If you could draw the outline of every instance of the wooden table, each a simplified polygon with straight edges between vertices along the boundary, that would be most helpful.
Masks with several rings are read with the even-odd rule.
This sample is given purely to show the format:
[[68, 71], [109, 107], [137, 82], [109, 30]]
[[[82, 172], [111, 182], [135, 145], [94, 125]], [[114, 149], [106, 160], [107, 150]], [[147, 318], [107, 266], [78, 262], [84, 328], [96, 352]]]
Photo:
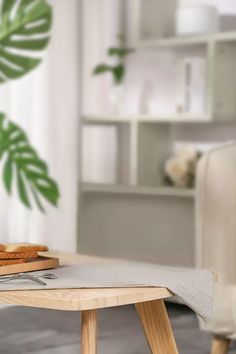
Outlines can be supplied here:
[[[0, 303], [11, 304], [35, 307], [62, 310], [81, 311], [82, 315], [81, 328], [81, 354], [95, 354], [97, 351], [97, 317], [96, 310], [114, 306], [120, 306], [130, 304], [134, 304], [141, 320], [146, 337], [150, 347], [151, 352], [155, 354], [177, 354], [178, 352], [166, 309], [164, 303], [164, 299], [173, 295], [167, 288], [119, 288], [103, 289], [67, 289], [45, 290], [11, 291], [0, 291]], [[90, 262], [96, 258], [87, 257], [76, 255], [65, 255], [60, 255], [61, 264], [73, 264], [83, 262], [87, 260]]]

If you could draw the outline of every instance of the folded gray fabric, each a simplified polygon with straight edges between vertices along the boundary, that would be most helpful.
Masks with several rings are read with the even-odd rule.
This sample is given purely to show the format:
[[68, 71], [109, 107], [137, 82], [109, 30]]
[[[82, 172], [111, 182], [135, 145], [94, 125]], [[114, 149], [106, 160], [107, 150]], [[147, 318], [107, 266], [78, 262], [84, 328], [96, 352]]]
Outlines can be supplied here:
[[[57, 279], [49, 279], [45, 280], [46, 286], [37, 285], [27, 280], [15, 280], [8, 283], [0, 283], [0, 291], [7, 290], [44, 289], [73, 288], [88, 288], [111, 287], [166, 287], [207, 322], [211, 316], [213, 304], [214, 284], [213, 274], [209, 271], [184, 268], [169, 267], [165, 266], [146, 263], [122, 261], [104, 261], [104, 263], [99, 260], [98, 264], [94, 262], [90, 264], [86, 263], [72, 266], [63, 266], [57, 269], [50, 271], [57, 276]], [[30, 272], [31, 275], [40, 275], [46, 272], [44, 271]]]

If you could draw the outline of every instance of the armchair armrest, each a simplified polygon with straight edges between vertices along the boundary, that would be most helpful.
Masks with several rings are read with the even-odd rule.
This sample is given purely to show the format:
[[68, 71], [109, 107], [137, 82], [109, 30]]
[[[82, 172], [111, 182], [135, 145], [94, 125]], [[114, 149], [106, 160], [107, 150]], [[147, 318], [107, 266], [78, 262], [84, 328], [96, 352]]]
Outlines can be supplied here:
[[229, 336], [236, 335], [236, 322], [233, 313], [233, 308], [236, 307], [236, 302], [233, 301], [233, 289], [236, 282], [236, 143], [230, 143], [210, 151], [203, 156], [198, 165], [196, 185], [196, 213], [195, 217], [196, 229], [196, 263], [197, 267], [211, 269], [217, 273], [217, 280], [213, 313], [213, 317], [211, 321], [208, 325], [201, 323], [202, 329], [218, 334]]
[[225, 280], [232, 283], [236, 282], [236, 143], [230, 143], [211, 151], [204, 155], [199, 163], [197, 171], [196, 196], [196, 262], [198, 267], [212, 269], [222, 275]]

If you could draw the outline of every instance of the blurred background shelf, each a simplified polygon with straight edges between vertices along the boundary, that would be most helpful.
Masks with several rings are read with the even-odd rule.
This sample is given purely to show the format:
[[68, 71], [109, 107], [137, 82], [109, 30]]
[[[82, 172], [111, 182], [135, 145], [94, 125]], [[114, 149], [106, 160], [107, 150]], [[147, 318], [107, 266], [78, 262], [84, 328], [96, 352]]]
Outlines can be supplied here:
[[[90, 5], [86, 2], [83, 12], [83, 32], [87, 34], [83, 44], [83, 74], [82, 81], [83, 99], [81, 139], [81, 193], [79, 229], [80, 252], [112, 257], [135, 259], [184, 266], [195, 266], [195, 225], [194, 221], [195, 209], [195, 189], [164, 187], [166, 161], [182, 148], [190, 147], [202, 153], [227, 141], [236, 139], [236, 24], [232, 27], [223, 28], [221, 33], [180, 37], [176, 37], [175, 25], [177, 0], [115, 0], [115, 7], [112, 0], [104, 2], [93, 1]], [[118, 93], [109, 73], [96, 78], [91, 74], [98, 63], [109, 63], [107, 48], [117, 45], [117, 33], [124, 33], [126, 40], [126, 46], [137, 49], [125, 59], [125, 77]], [[111, 17], [113, 21], [104, 21], [104, 14]], [[114, 95], [117, 100], [114, 106]], [[91, 12], [94, 16], [91, 22]]]
[[139, 123], [193, 123], [210, 122], [211, 120], [209, 116], [204, 114], [200, 115], [186, 114], [174, 114], [158, 116], [159, 115], [142, 115], [138, 114], [126, 115], [114, 115], [100, 114], [98, 115], [87, 115], [83, 117], [83, 123], [88, 125], [91, 124], [105, 124], [103, 125], [111, 124], [115, 124], [130, 123], [134, 122]]
[[157, 196], [168, 196], [188, 198], [194, 198], [195, 194], [194, 189], [181, 188], [171, 187], [157, 187], [135, 186], [113, 185], [109, 184], [93, 183], [81, 183], [81, 191], [84, 193], [97, 193], [120, 194], [142, 195]]
[[99, 114], [97, 115], [87, 115], [82, 118], [83, 120], [83, 124], [112, 124], [129, 123], [133, 121], [134, 120], [134, 116], [128, 115], [111, 115], [103, 114], [105, 115]]
[[142, 41], [137, 45], [137, 49], [153, 49], [176, 48], [188, 46], [203, 45], [207, 45], [212, 43], [233, 42], [236, 44], [236, 31], [231, 31], [227, 32], [197, 36], [185, 36], [169, 38], [157, 39], [146, 40]]

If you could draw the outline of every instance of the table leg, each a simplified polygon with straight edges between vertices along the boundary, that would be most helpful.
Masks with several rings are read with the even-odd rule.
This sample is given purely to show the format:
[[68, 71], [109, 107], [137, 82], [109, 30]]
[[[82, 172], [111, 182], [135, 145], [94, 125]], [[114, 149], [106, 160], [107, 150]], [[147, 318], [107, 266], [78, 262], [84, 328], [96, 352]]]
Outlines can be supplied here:
[[230, 340], [226, 338], [218, 336], [215, 336], [213, 340], [211, 352], [211, 354], [227, 354], [229, 350], [230, 344]]
[[82, 311], [81, 318], [81, 354], [96, 354], [97, 352], [97, 319], [96, 310], [85, 310], [87, 311]]
[[165, 305], [163, 300], [155, 300], [157, 301], [152, 301], [140, 303], [136, 304], [136, 309], [140, 317], [144, 330], [145, 334], [151, 350], [152, 354], [178, 354], [178, 351], [175, 340], [172, 330], [168, 315], [166, 310]]

